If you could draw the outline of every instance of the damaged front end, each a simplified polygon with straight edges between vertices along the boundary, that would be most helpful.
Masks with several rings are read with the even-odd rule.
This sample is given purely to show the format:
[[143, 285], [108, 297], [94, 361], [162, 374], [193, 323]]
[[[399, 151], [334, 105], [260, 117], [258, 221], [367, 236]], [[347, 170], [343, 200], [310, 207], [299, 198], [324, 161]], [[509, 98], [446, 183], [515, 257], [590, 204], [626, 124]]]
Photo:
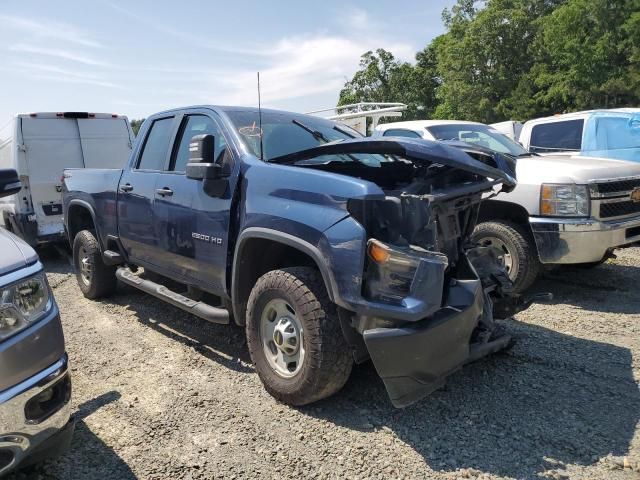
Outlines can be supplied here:
[[[370, 356], [395, 406], [404, 407], [427, 395], [441, 386], [447, 376], [465, 364], [508, 347], [513, 339], [495, 320], [507, 318], [529, 306], [533, 299], [512, 293], [512, 285], [493, 248], [470, 244], [470, 237], [476, 224], [481, 201], [488, 192], [514, 189], [515, 183], [515, 166], [506, 158], [470, 148], [460, 149], [420, 140], [378, 140], [358, 139], [299, 152], [277, 160], [302, 166], [345, 174], [375, 182], [384, 194], [375, 198], [350, 199], [347, 205], [350, 215], [366, 230], [367, 246], [362, 275], [362, 301], [353, 303], [348, 310], [342, 309], [343, 330], [355, 348], [357, 360]], [[387, 160], [374, 162], [370, 155], [379, 155]]]

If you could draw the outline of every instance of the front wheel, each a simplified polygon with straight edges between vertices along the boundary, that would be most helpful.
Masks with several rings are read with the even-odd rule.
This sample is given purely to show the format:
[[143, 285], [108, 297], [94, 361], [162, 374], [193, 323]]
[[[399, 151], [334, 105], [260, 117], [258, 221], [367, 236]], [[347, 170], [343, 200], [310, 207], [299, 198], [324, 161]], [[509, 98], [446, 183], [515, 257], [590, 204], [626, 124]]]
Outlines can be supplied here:
[[349, 377], [353, 363], [351, 353], [342, 333], [335, 306], [329, 299], [320, 274], [314, 269], [305, 266], [271, 271], [259, 278], [250, 294], [247, 307], [246, 333], [249, 350], [259, 376], [267, 391], [278, 400], [291, 405], [305, 405], [329, 396], [341, 389]]
[[93, 232], [86, 230], [82, 230], [76, 234], [73, 245], [73, 260], [78, 284], [85, 297], [91, 299], [96, 299], [108, 296], [116, 290], [117, 284], [117, 279], [115, 275], [116, 267], [106, 265], [103, 261], [102, 256], [98, 242]]
[[503, 253], [499, 257], [514, 286], [514, 291], [518, 293], [524, 291], [532, 285], [537, 278], [541, 265], [538, 257], [535, 243], [530, 233], [523, 227], [515, 223], [507, 221], [491, 221], [481, 223], [476, 226], [472, 236], [473, 241], [482, 245], [495, 247]]

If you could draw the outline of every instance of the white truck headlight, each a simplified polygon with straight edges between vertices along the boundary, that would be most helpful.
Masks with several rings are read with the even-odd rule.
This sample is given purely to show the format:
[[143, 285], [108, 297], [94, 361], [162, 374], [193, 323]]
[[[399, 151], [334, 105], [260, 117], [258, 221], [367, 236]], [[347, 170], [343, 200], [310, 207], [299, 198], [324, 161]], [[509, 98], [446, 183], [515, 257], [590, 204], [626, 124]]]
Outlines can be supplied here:
[[0, 341], [26, 328], [41, 318], [51, 307], [51, 303], [48, 284], [43, 272], [36, 275], [7, 286], [0, 288]]
[[590, 201], [588, 188], [586, 185], [564, 184], [542, 184], [541, 188], [540, 207], [540, 214], [546, 216], [575, 217], [588, 217], [590, 214]]

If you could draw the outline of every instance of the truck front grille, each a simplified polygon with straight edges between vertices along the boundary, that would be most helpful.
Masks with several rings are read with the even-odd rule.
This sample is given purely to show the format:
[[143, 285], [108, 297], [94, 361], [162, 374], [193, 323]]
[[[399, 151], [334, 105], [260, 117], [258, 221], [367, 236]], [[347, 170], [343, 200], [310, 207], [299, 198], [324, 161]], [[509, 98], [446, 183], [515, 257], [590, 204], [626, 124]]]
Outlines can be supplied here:
[[640, 213], [640, 202], [626, 201], [620, 201], [622, 202], [608, 203], [602, 203], [600, 206], [600, 218], [609, 218], [622, 216]]
[[611, 196], [611, 195], [628, 193], [636, 188], [640, 187], [640, 178], [627, 178], [625, 179], [617, 180], [592, 184], [592, 192], [597, 194]]

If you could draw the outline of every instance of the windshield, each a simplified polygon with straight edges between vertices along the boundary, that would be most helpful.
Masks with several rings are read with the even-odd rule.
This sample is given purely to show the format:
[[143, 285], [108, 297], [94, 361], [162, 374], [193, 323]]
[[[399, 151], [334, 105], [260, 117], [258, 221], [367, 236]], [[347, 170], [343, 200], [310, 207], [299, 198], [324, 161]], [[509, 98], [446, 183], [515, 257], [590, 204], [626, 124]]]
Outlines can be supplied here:
[[471, 124], [451, 124], [426, 127], [426, 129], [436, 140], [455, 140], [482, 147], [501, 153], [509, 154], [515, 156], [528, 156], [531, 154], [521, 146], [496, 130], [486, 125], [469, 123]]
[[[263, 159], [267, 161], [286, 155], [330, 143], [335, 143], [354, 138], [361, 138], [362, 135], [350, 127], [317, 117], [285, 112], [262, 111], [262, 130], [259, 129], [260, 122], [258, 111], [245, 110], [226, 112], [244, 144], [251, 153], [260, 159], [260, 136], [262, 132]], [[323, 155], [310, 160], [306, 160], [305, 163], [325, 163], [331, 161], [340, 161], [344, 162], [355, 161], [361, 162], [371, 166], [375, 166], [392, 159], [384, 155], [370, 154], [341, 154], [337, 155]]]
[[640, 161], [640, 113], [608, 112], [592, 114], [586, 122], [583, 138], [583, 146], [580, 155]]

